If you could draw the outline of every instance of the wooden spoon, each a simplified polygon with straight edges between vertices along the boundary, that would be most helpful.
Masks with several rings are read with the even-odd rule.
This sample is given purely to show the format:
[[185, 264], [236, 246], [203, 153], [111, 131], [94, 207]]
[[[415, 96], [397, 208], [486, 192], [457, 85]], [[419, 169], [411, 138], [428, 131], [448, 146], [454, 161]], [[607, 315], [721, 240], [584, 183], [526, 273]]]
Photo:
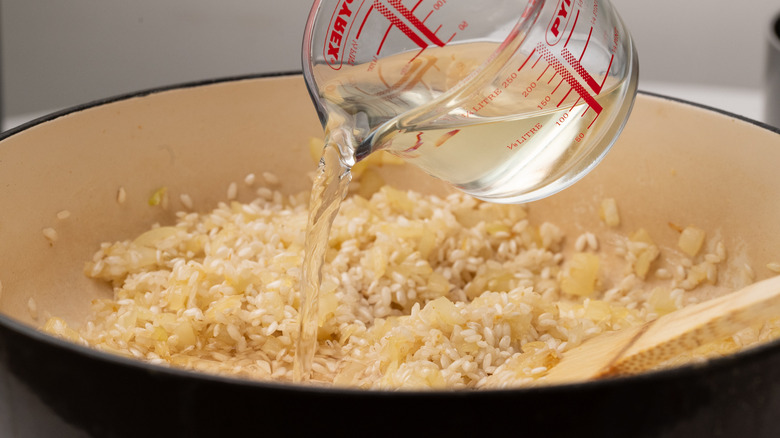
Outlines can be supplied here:
[[564, 353], [560, 362], [540, 379], [538, 383], [562, 383], [587, 380], [611, 376], [635, 374], [645, 371], [665, 360], [709, 342], [723, 339], [750, 325], [774, 316], [780, 316], [780, 275], [753, 284], [735, 292], [681, 309], [640, 326], [603, 334], [586, 341], [581, 345]]

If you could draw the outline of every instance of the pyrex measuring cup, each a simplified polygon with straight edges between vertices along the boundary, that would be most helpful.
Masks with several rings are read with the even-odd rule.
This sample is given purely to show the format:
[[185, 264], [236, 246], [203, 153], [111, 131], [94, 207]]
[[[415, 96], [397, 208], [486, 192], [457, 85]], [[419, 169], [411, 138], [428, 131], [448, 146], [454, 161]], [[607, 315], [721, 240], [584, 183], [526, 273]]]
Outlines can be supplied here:
[[524, 202], [547, 196], [572, 184], [596, 165], [615, 141], [627, 120], [635, 97], [638, 72], [637, 56], [631, 37], [611, 4], [604, 0], [315, 0], [305, 31], [303, 57], [304, 75], [326, 132], [343, 131], [358, 161], [374, 150], [386, 149], [474, 196], [494, 202]]

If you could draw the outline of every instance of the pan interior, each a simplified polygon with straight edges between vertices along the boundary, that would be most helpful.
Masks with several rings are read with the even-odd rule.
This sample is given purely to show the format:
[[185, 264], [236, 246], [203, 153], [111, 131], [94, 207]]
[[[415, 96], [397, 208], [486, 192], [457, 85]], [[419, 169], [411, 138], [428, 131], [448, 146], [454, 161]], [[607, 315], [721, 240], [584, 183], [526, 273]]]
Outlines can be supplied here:
[[[21, 130], [0, 141], [0, 205], [6, 206], [0, 220], [0, 243], [2, 247], [0, 311], [4, 317], [38, 328], [51, 315], [78, 326], [87, 316], [92, 299], [111, 296], [109, 285], [89, 280], [82, 271], [101, 242], [131, 239], [155, 223], [170, 224], [183, 206], [178, 194], [187, 193], [193, 201], [193, 210], [206, 211], [225, 199], [228, 187], [250, 173], [272, 172], [281, 177], [280, 190], [290, 194], [309, 189], [315, 163], [308, 150], [308, 140], [323, 134], [300, 75], [234, 80], [145, 94], [82, 109]], [[771, 131], [721, 113], [649, 95], [640, 95], [625, 131], [606, 159], [589, 175], [569, 189], [528, 206], [532, 220], [555, 222], [570, 237], [593, 231], [602, 242], [610, 242], [637, 229], [646, 228], [663, 250], [675, 254], [679, 236], [675, 226], [694, 225], [721, 239], [729, 249], [728, 260], [718, 273], [718, 282], [696, 292], [711, 297], [776, 274], [769, 267], [780, 259], [780, 201], [780, 178], [774, 165], [780, 161], [780, 136]], [[379, 167], [383, 179], [398, 187], [443, 195], [452, 189], [408, 165]], [[604, 197], [617, 199], [621, 218], [619, 229], [608, 228], [599, 217], [599, 206]], [[171, 196], [168, 206], [149, 205], [150, 197], [163, 186]], [[251, 201], [255, 192], [238, 183], [238, 201]]]

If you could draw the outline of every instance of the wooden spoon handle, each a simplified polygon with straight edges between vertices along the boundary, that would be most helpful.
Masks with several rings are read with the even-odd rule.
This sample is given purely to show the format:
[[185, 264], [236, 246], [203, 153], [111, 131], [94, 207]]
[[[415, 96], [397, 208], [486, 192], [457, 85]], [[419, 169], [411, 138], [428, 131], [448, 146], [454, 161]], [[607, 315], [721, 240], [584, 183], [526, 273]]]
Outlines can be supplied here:
[[562, 359], [543, 380], [549, 382], [571, 381], [618, 375], [633, 374], [648, 370], [663, 361], [707, 343], [725, 338], [754, 323], [763, 321], [773, 316], [780, 316], [780, 275], [748, 286], [738, 291], [675, 311], [641, 326], [600, 335], [565, 353]]
[[780, 314], [780, 276], [753, 284], [735, 292], [691, 306], [663, 316], [648, 324], [641, 334], [611, 367], [608, 373], [630, 374], [644, 371], [664, 360], [707, 343], [725, 338], [752, 324]]

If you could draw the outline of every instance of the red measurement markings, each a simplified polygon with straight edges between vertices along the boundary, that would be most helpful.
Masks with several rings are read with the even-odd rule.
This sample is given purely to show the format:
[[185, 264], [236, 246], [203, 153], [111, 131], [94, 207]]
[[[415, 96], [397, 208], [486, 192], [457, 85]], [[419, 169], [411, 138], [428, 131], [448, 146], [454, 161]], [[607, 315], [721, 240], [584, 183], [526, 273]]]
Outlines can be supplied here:
[[[595, 99], [569, 72], [554, 56], [543, 43], [538, 43], [537, 48], [544, 58], [564, 79], [596, 113], [600, 113], [603, 109], [602, 107]], [[568, 52], [565, 48], [563, 52]]]
[[359, 39], [362, 32], [364, 26], [373, 9], [373, 4], [368, 10], [360, 26], [356, 36], [356, 40]]
[[[580, 101], [582, 99], [581, 98], [578, 98], [574, 103], [570, 109], [568, 111], [570, 114]], [[596, 113], [595, 117], [591, 120], [591, 122], [586, 129], [590, 129], [591, 127], [595, 121], [600, 115], [600, 113]], [[585, 116], [587, 112], [591, 107], [587, 107], [580, 116], [580, 118], [584, 117]]]
[[538, 82], [544, 75], [550, 67], [549, 63], [547, 66], [539, 76], [537, 79]]
[[585, 52], [586, 51], [589, 44], [590, 39], [592, 35], [593, 28], [592, 25], [586, 40], [585, 46], [584, 46], [581, 54], [579, 60], [582, 60], [583, 57]]
[[608, 67], [607, 66], [606, 72], [602, 81], [601, 86], [602, 90], [611, 69], [611, 66], [614, 60], [614, 54], [612, 54], [610, 60]]
[[394, 25], [416, 44], [421, 48], [428, 45], [404, 23], [401, 19], [396, 16], [384, 5], [375, 0], [373, 7], [389, 20], [391, 24], [385, 33], [377, 49], [377, 54], [378, 56], [389, 33]]
[[[531, 67], [531, 69], [534, 69], [538, 63], [543, 57], [543, 54], [540, 54], [536, 61], [534, 63]], [[535, 48], [534, 51], [536, 50]]]
[[601, 92], [602, 87], [595, 80], [584, 68], [576, 58], [569, 52], [567, 48], [563, 48], [561, 55], [574, 69], [597, 94]]
[[[553, 90], [550, 94], [554, 94], [558, 89], [560, 86], [565, 80], [566, 79], [561, 79], [561, 80], [558, 84]], [[556, 106], [560, 106], [560, 102], [559, 104]]]
[[[412, 10], [407, 9], [399, 0], [387, 0], [394, 10], [392, 10], [380, 2], [382, 0], [375, 0], [372, 6], [386, 18], [391, 24], [382, 39], [377, 50], [377, 55], [379, 55], [389, 33], [393, 26], [397, 27], [403, 34], [422, 49], [428, 48], [429, 44], [422, 38], [427, 38], [431, 43], [441, 47], [445, 45], [435, 34], [435, 32], [430, 29], [414, 15]], [[367, 13], [364, 22], [369, 17]]]
[[[570, 87], [568, 92], [564, 95], [560, 102], [556, 105], [556, 107], [560, 107], [563, 103], [566, 100], [573, 89], [573, 88]], [[562, 82], [566, 79], [565, 78], [561, 80], [563, 81]], [[560, 87], [560, 84], [559, 85]], [[556, 88], [557, 90], [557, 87]]]
[[[421, 55], [427, 48], [427, 46], [422, 48], [421, 49], [421, 50], [416, 53], [409, 61], [410, 62], [414, 61], [417, 57]], [[456, 33], [449, 38], [445, 44], [449, 43], [456, 35]], [[442, 25], [439, 25], [439, 26], [434, 33], [438, 32], [441, 29]]]
[[[444, 43], [426, 26], [408, 9], [401, 3], [401, 0], [387, 0], [391, 5], [419, 31], [433, 43], [439, 46], [444, 46]], [[375, 0], [376, 4], [380, 0]]]
[[522, 64], [518, 69], [517, 71], [518, 71], [522, 70], [531, 58], [535, 53], [536, 50], [535, 47]]
[[586, 129], [590, 129], [593, 124], [600, 115], [601, 114], [596, 114], [596, 115]]
[[413, 61], [426, 50], [426, 48], [422, 48], [407, 62], [411, 63]]
[[[387, 28], [387, 29], [377, 49], [376, 55], [378, 56], [381, 52], [381, 50], [389, 34], [393, 27], [392, 25]], [[419, 44], [423, 43], [422, 42], [421, 40], [418, 44]]]
[[[582, 98], [580, 97], [578, 97], [578, 98], [570, 108], [569, 111], [570, 112], [575, 108]], [[580, 116], [583, 116], [587, 110], [586, 108], [586, 111]]]
[[566, 47], [576, 27], [576, 26], [580, 12], [578, 8], [576, 15], [575, 16], [574, 22], [571, 28], [570, 32], [564, 45], [564, 47]]

